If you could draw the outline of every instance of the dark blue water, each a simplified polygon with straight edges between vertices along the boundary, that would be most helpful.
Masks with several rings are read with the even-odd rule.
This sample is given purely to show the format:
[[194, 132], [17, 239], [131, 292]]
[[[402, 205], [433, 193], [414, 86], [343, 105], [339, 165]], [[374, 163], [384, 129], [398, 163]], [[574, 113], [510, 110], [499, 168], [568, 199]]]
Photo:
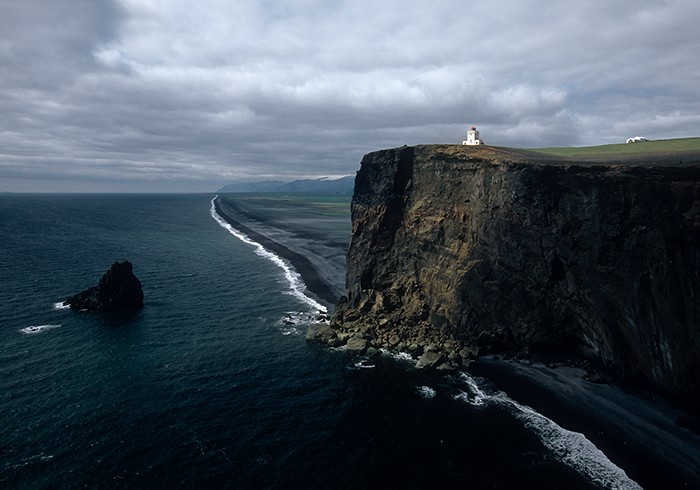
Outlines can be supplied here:
[[[293, 292], [283, 269], [223, 228], [211, 215], [208, 195], [1, 195], [0, 208], [0, 488], [206, 488], [433, 488], [439, 485], [473, 488], [595, 488], [599, 485], [635, 487], [577, 434], [568, 432], [465, 375], [444, 377], [413, 371], [410, 363], [386, 356], [367, 369], [343, 354], [307, 345], [302, 334], [319, 309]], [[145, 308], [137, 314], [98, 314], [57, 308], [55, 304], [95, 283], [114, 260], [130, 260], [144, 288]]]

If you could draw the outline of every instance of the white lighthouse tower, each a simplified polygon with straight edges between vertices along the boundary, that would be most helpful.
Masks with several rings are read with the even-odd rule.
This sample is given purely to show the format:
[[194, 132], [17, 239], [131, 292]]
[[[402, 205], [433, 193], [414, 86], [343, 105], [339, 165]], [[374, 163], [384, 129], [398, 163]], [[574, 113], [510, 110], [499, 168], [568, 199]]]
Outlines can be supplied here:
[[471, 126], [467, 133], [466, 139], [461, 143], [464, 145], [481, 145], [485, 144], [483, 140], [481, 140], [479, 136], [479, 132], [475, 126]]

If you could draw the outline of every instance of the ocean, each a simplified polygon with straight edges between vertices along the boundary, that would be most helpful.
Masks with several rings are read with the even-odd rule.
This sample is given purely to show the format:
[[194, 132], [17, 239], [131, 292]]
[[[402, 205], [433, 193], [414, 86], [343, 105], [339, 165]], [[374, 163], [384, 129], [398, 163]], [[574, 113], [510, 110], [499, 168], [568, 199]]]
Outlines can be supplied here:
[[[448, 484], [455, 488], [640, 488], [583, 435], [569, 431], [493, 387], [489, 381], [463, 372], [448, 376], [413, 370], [411, 361], [388, 353], [375, 361], [349, 358], [342, 352], [309, 345], [304, 338], [306, 327], [327, 308], [307, 292], [298, 274], [287, 262], [229, 227], [212, 209], [212, 195], [0, 195], [0, 488], [434, 488]], [[137, 313], [76, 312], [61, 306], [62, 300], [97, 283], [109, 266], [116, 260], [130, 260], [144, 288], [145, 308]]]

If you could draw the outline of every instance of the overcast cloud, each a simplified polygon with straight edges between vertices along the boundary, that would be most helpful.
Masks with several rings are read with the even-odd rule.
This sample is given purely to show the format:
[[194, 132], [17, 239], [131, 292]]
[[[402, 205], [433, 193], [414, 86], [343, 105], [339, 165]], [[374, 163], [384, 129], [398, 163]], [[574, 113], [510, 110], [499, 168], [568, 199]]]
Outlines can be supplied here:
[[632, 0], [602, 1], [491, 0], [483, 2], [403, 0], [298, 0], [281, 3], [269, 0], [0, 0], [0, 191], [212, 191], [229, 182], [272, 178], [286, 180], [355, 173], [364, 152], [408, 144], [461, 142], [469, 125], [477, 124], [486, 143], [503, 146], [534, 147], [616, 143], [638, 134], [654, 139], [697, 136], [700, 123], [700, 71], [698, 67], [700, 3], [696, 0]]

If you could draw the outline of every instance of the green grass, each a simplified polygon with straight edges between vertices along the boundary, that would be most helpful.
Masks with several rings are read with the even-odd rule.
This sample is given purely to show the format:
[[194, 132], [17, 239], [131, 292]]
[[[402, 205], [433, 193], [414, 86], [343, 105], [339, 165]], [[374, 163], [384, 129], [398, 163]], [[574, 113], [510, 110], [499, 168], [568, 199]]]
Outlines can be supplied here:
[[585, 147], [523, 149], [530, 153], [571, 159], [628, 158], [649, 156], [650, 157], [659, 156], [666, 157], [681, 156], [687, 154], [700, 154], [700, 138], [686, 138], [640, 142], [627, 144], [628, 143]]

